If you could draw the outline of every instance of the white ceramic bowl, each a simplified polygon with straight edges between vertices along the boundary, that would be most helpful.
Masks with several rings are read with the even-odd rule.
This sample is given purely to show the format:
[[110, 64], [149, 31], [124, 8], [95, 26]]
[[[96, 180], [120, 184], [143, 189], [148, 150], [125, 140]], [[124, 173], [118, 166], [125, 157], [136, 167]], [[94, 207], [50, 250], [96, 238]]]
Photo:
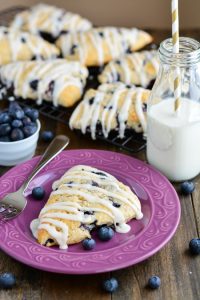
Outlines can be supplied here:
[[0, 165], [3, 166], [13, 166], [21, 163], [33, 157], [34, 154], [36, 149], [37, 143], [39, 137], [39, 133], [41, 126], [40, 122], [37, 119], [37, 131], [31, 136], [22, 140], [13, 142], [0, 142]]

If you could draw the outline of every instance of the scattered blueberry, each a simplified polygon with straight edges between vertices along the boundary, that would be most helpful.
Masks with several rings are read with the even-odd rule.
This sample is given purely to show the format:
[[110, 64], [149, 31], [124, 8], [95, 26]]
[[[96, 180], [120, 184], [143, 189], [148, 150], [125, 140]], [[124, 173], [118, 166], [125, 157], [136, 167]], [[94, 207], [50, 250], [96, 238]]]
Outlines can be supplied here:
[[151, 276], [148, 281], [148, 285], [151, 289], [155, 289], [159, 288], [159, 287], [161, 283], [161, 281], [159, 277], [154, 275], [155, 276]]
[[99, 228], [98, 232], [98, 236], [100, 240], [104, 241], [108, 241], [113, 238], [114, 234], [114, 232], [112, 228], [106, 226], [102, 226], [104, 227]]
[[43, 131], [41, 135], [42, 140], [46, 142], [50, 142], [54, 137], [54, 133], [51, 131]]
[[1, 112], [0, 115], [0, 123], [9, 123], [11, 119], [8, 113], [6, 112]]
[[24, 126], [30, 125], [32, 122], [30, 118], [26, 116], [22, 119], [22, 121]]
[[10, 137], [12, 141], [18, 141], [24, 139], [24, 134], [22, 130], [18, 128], [16, 128], [12, 130]]
[[38, 119], [39, 115], [39, 114], [38, 110], [34, 109], [29, 110], [28, 112], [28, 109], [25, 113], [32, 121], [36, 121]]
[[96, 243], [94, 239], [87, 238], [83, 240], [82, 245], [85, 250], [91, 250], [95, 247]]
[[22, 121], [17, 119], [13, 120], [11, 124], [13, 126], [11, 127], [18, 128], [23, 126], [23, 125]]
[[10, 124], [6, 123], [4, 124], [0, 124], [0, 136], [5, 136], [9, 134], [11, 130], [11, 128]]
[[195, 184], [191, 181], [186, 181], [182, 183], [181, 184], [181, 191], [184, 195], [188, 195], [192, 193], [193, 192], [195, 188]]
[[25, 136], [25, 137], [29, 137], [33, 135], [37, 130], [37, 126], [35, 125], [28, 125], [23, 128], [23, 132]]
[[192, 254], [196, 255], [200, 254], [200, 238], [195, 238], [191, 240], [189, 244], [189, 248]]
[[15, 276], [11, 273], [4, 273], [0, 275], [0, 288], [5, 289], [10, 289], [16, 284], [16, 280]]
[[35, 187], [34, 189], [33, 187], [32, 193], [32, 197], [37, 200], [40, 200], [44, 198], [45, 194], [45, 189], [44, 191], [43, 187]]
[[119, 285], [117, 279], [113, 278], [109, 278], [111, 279], [108, 279], [104, 281], [103, 282], [103, 288], [106, 292], [111, 293], [115, 292], [117, 290]]

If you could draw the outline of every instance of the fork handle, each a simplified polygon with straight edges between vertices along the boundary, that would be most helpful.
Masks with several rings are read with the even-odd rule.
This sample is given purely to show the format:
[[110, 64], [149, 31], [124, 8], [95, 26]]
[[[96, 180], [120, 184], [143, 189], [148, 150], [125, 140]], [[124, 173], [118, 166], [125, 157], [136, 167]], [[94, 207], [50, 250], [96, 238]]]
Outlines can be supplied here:
[[46, 150], [43, 155], [41, 159], [27, 179], [24, 183], [21, 188], [23, 192], [26, 190], [30, 182], [46, 165], [62, 151], [69, 143], [69, 139], [67, 136], [61, 135], [59, 135], [55, 137]]

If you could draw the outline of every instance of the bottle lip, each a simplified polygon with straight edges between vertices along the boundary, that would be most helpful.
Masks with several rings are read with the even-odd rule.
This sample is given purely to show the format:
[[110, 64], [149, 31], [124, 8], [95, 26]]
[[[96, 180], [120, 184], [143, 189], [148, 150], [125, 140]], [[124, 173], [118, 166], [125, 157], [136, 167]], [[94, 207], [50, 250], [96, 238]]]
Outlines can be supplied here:
[[160, 45], [159, 52], [160, 59], [162, 63], [168, 64], [172, 64], [177, 66], [184, 67], [191, 65], [196, 64], [200, 62], [200, 43], [196, 40], [192, 38], [186, 37], [180, 37], [179, 42], [180, 52], [176, 54], [177, 53], [173, 53], [173, 45], [172, 38], [167, 39], [163, 41]]

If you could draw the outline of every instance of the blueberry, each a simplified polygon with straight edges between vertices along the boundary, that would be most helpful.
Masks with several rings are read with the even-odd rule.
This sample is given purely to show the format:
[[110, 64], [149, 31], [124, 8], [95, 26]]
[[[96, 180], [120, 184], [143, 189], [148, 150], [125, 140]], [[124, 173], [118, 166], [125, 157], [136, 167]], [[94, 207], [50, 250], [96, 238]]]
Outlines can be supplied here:
[[10, 103], [9, 108], [9, 112], [10, 116], [16, 119], [22, 119], [24, 116], [24, 112], [20, 106], [19, 106], [17, 102], [14, 101]]
[[103, 282], [103, 288], [106, 292], [111, 293], [115, 292], [117, 290], [119, 285], [117, 279], [113, 278], [109, 278], [111, 279], [108, 279], [104, 281]]
[[30, 125], [32, 122], [30, 118], [26, 116], [22, 119], [22, 121], [24, 126]]
[[0, 123], [8, 123], [12, 120], [11, 119], [8, 113], [6, 112], [1, 112], [0, 115]]
[[28, 107], [24, 107], [23, 109], [25, 114], [26, 115], [30, 113], [32, 109]]
[[13, 287], [16, 283], [16, 279], [14, 275], [11, 273], [7, 273], [9, 272], [5, 273], [4, 273], [0, 275], [0, 288], [5, 289], [9, 289]]
[[34, 109], [31, 109], [29, 112], [27, 109], [26, 114], [29, 118], [31, 118], [32, 121], [36, 121], [38, 119], [39, 115], [39, 114], [38, 110]]
[[82, 245], [85, 250], [91, 250], [95, 247], [96, 243], [94, 239], [87, 238], [83, 240]]
[[43, 187], [35, 187], [34, 189], [33, 187], [32, 193], [32, 197], [37, 200], [40, 200], [44, 198], [45, 194], [45, 189], [44, 191]]
[[28, 125], [23, 128], [23, 132], [25, 136], [25, 137], [29, 137], [33, 135], [37, 130], [37, 126], [35, 125], [31, 125], [33, 124], [29, 125]]
[[50, 142], [54, 137], [54, 133], [51, 131], [43, 131], [41, 135], [42, 140], [46, 142]]
[[114, 234], [114, 232], [112, 228], [106, 226], [102, 226], [104, 227], [99, 228], [98, 232], [98, 236], [100, 240], [105, 241], [107, 241], [113, 238]]
[[151, 289], [155, 289], [159, 288], [159, 287], [161, 283], [161, 281], [159, 277], [157, 276], [151, 276], [148, 281], [148, 285]]
[[10, 124], [6, 123], [4, 124], [0, 124], [0, 136], [5, 136], [9, 134], [11, 130], [11, 128]]
[[11, 124], [13, 126], [11, 127], [18, 128], [23, 126], [23, 125], [22, 121], [17, 119], [13, 120]]
[[192, 193], [193, 192], [195, 188], [195, 184], [194, 183], [189, 181], [184, 181], [186, 182], [181, 183], [181, 191], [184, 195], [188, 195]]
[[10, 142], [10, 138], [7, 136], [4, 136], [0, 137], [0, 142]]
[[31, 88], [36, 91], [38, 87], [38, 82], [40, 81], [36, 80], [33, 80], [29, 83]]
[[195, 238], [191, 240], [189, 244], [189, 248], [191, 252], [191, 253], [196, 255], [200, 254], [200, 238]]
[[22, 130], [18, 128], [14, 128], [11, 133], [10, 137], [12, 141], [16, 141], [24, 139], [24, 134]]

